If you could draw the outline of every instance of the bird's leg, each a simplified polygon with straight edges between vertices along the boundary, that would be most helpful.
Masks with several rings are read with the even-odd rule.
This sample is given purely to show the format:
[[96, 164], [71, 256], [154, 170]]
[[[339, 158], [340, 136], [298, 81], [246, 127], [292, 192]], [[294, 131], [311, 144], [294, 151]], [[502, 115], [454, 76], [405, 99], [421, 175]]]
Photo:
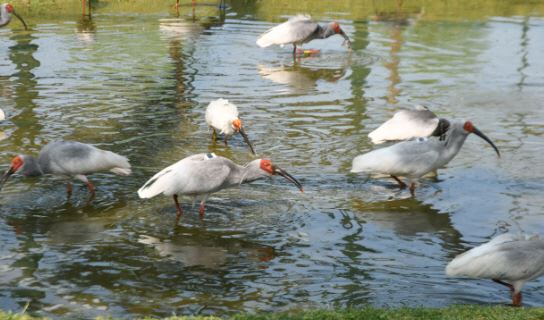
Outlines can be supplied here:
[[412, 196], [416, 195], [415, 194], [415, 192], [416, 186], [414, 182], [413, 181], [410, 185], [409, 189]]
[[522, 299], [522, 295], [521, 292], [519, 292], [514, 294], [513, 293], [512, 300], [512, 306], [519, 307], [521, 306]]
[[214, 128], [212, 126], [212, 140], [214, 143], [217, 139], [217, 134]]
[[206, 194], [201, 201], [199, 209], [199, 214], [202, 219], [204, 217], [205, 209], [205, 203], [206, 201], [208, 196]]
[[173, 194], [173, 198], [175, 202], [177, 211], [176, 218], [176, 226], [179, 222], [179, 220], [183, 214], [183, 210], [180, 205], [178, 201], [178, 197], [176, 193], [174, 196]]
[[67, 196], [69, 200], [72, 194], [72, 185], [70, 181], [69, 180], [66, 187], [67, 195]]
[[85, 175], [75, 175], [74, 178], [79, 180], [83, 182], [87, 187], [91, 195], [90, 199], [93, 199], [95, 195], [95, 188], [93, 184], [89, 181]]
[[393, 175], [389, 175], [398, 182], [400, 188], [402, 189], [406, 188], [407, 185], [401, 180], [397, 177]]
[[224, 142], [225, 146], [228, 146], [227, 137], [226, 133], [224, 136]]
[[296, 44], [293, 44], [293, 57], [296, 57], [296, 53], [297, 49]]

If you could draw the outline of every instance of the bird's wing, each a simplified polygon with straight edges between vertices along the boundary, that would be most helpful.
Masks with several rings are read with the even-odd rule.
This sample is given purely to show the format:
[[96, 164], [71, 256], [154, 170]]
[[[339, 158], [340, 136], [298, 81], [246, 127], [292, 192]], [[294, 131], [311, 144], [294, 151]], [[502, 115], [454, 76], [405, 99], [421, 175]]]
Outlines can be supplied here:
[[210, 102], [206, 110], [205, 118], [208, 125], [224, 133], [225, 131], [229, 131], [231, 124], [232, 120], [238, 118], [238, 111], [236, 106], [225, 99], [218, 99]]
[[423, 107], [419, 106], [414, 110], [401, 110], [395, 113], [393, 117], [371, 132], [368, 136], [374, 144], [379, 144], [386, 141], [405, 140], [420, 137], [427, 137], [431, 135], [436, 128], [439, 122], [438, 117], [433, 112]]
[[210, 154], [197, 154], [183, 159], [176, 163], [162, 170], [146, 182], [138, 191], [139, 198], [150, 198], [162, 193], [166, 195], [180, 194], [198, 194], [215, 192], [224, 182], [232, 170], [228, 163], [230, 160]]
[[130, 168], [130, 164], [127, 158], [118, 154], [108, 151], [99, 149], [91, 145], [73, 141], [57, 141], [48, 144], [41, 150], [38, 161], [46, 173], [51, 173], [68, 175], [85, 174], [110, 170], [118, 174], [127, 175], [131, 173]]
[[526, 240], [514, 240], [503, 239], [500, 241], [491, 241], [480, 246], [474, 248], [454, 258], [446, 267], [446, 273], [451, 276], [466, 276], [478, 278], [500, 279], [513, 281], [534, 279], [544, 274], [544, 240], [536, 238]]
[[353, 160], [351, 172], [356, 172], [377, 173], [411, 177], [419, 177], [431, 170], [439, 155], [444, 143], [435, 138], [420, 138], [397, 143], [391, 146], [374, 150], [356, 157]]
[[318, 28], [318, 24], [311, 20], [310, 16], [298, 15], [291, 18], [287, 21], [272, 28], [263, 33], [258, 39], [256, 43], [261, 47], [267, 47], [274, 44], [278, 45], [285, 44], [302, 42], [306, 39]]

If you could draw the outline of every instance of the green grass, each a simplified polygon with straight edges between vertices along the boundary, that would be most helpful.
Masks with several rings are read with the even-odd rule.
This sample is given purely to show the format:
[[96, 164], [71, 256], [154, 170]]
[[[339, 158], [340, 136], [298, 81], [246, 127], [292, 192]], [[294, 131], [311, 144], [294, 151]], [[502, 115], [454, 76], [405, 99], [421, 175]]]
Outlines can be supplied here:
[[[385, 309], [369, 307], [358, 309], [328, 310], [302, 311], [304, 310], [281, 313], [242, 314], [223, 319], [242, 320], [317, 319], [338, 320], [380, 319], [403, 320], [413, 319], [460, 320], [468, 319], [473, 320], [493, 319], [494, 320], [515, 320], [519, 319], [528, 320], [539, 320], [544, 319], [544, 308], [516, 308], [504, 306], [467, 306], [462, 305], [443, 308], [405, 308]], [[47, 319], [45, 318], [35, 318], [25, 314], [19, 314], [0, 312], [0, 320], [24, 320]], [[214, 317], [175, 317], [163, 318], [170, 320], [217, 320], [222, 318]], [[142, 318], [146, 320], [156, 319], [158, 318]], [[98, 318], [101, 319], [114, 319], [112, 318]]]

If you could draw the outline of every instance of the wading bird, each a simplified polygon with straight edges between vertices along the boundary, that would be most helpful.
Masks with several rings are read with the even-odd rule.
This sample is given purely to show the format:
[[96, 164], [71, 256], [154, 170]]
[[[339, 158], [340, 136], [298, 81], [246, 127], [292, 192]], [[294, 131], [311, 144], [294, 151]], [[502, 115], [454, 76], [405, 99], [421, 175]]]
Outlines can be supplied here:
[[351, 42], [348, 37], [337, 22], [332, 22], [325, 26], [321, 26], [315, 22], [311, 20], [311, 17], [303, 15], [299, 15], [292, 17], [287, 21], [268, 30], [260, 36], [256, 42], [259, 47], [267, 47], [271, 45], [278, 45], [293, 44], [293, 55], [296, 55], [298, 46], [316, 39], [324, 39], [337, 34], [341, 35], [345, 40], [346, 45], [351, 49]]
[[388, 120], [375, 130], [368, 134], [368, 136], [374, 144], [380, 144], [389, 141], [407, 140], [415, 138], [434, 136], [441, 136], [449, 129], [450, 123], [448, 120], [438, 117], [426, 107], [419, 105], [412, 109], [405, 109], [397, 111], [392, 118]]
[[95, 188], [85, 175], [103, 171], [110, 171], [119, 175], [130, 175], [131, 171], [129, 162], [127, 158], [112, 152], [99, 149], [91, 145], [72, 141], [55, 141], [48, 144], [42, 148], [37, 159], [32, 156], [26, 155], [18, 155], [14, 157], [9, 168], [0, 179], [0, 190], [9, 177], [16, 172], [28, 177], [38, 176], [49, 174], [63, 176], [69, 179], [67, 186], [67, 192], [70, 197], [72, 190], [71, 179], [79, 180], [85, 183], [93, 198], [95, 194]]
[[0, 121], [6, 120], [5, 119], [5, 114], [3, 110], [1, 108], [0, 111]]
[[351, 172], [358, 173], [360, 172], [384, 174], [389, 175], [398, 182], [401, 188], [405, 188], [406, 184], [399, 179], [399, 176], [408, 178], [410, 185], [410, 191], [414, 195], [415, 187], [415, 180], [434, 170], [443, 167], [456, 156], [469, 134], [474, 133], [490, 144], [494, 149], [500, 158], [500, 153], [491, 140], [475, 127], [469, 120], [465, 122], [455, 122], [451, 124], [449, 129], [441, 139], [435, 137], [427, 138], [421, 138], [397, 143], [391, 146], [375, 150], [369, 152], [358, 156], [353, 159]]
[[506, 286], [512, 291], [512, 306], [521, 306], [522, 298], [521, 290], [525, 282], [532, 280], [544, 275], [544, 240], [537, 235], [509, 234], [508, 233], [497, 236], [489, 242], [481, 245], [459, 255], [455, 258], [447, 265], [446, 270], [447, 275], [452, 276], [466, 276], [470, 277], [491, 279], [496, 282]]
[[213, 129], [212, 140], [216, 140], [217, 136], [216, 129], [219, 133], [224, 135], [224, 141], [225, 145], [228, 145], [227, 140], [234, 134], [238, 132], [241, 134], [244, 140], [248, 145], [252, 153], [255, 154], [254, 149], [246, 134], [241, 121], [238, 116], [237, 106], [224, 99], [218, 99], [209, 103], [209, 104], [206, 110], [205, 117], [207, 124]]
[[6, 26], [10, 23], [12, 14], [18, 18], [22, 23], [24, 27], [26, 31], [28, 29], [26, 24], [22, 17], [17, 14], [14, 10], [13, 6], [10, 3], [0, 4], [0, 27]]
[[178, 201], [178, 195], [186, 195], [194, 198], [201, 197], [201, 201], [199, 210], [200, 216], [204, 216], [206, 200], [210, 194], [217, 192], [223, 189], [238, 186], [243, 183], [247, 183], [277, 174], [282, 176], [294, 184], [303, 192], [302, 184], [285, 171], [273, 165], [269, 159], [255, 159], [244, 166], [238, 165], [226, 158], [218, 156], [212, 153], [204, 153], [189, 156], [166, 168], [156, 174], [150, 179], [137, 191], [140, 198], [151, 198], [160, 194], [173, 197], [177, 209], [176, 224], [178, 223], [183, 211]]

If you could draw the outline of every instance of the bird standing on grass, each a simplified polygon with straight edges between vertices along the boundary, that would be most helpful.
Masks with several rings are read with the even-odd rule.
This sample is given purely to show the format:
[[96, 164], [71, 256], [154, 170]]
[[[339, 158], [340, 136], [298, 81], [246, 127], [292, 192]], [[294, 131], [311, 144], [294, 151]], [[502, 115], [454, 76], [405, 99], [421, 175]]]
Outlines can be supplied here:
[[522, 298], [521, 290], [526, 281], [532, 280], [544, 275], [544, 240], [537, 235], [511, 234], [506, 233], [498, 236], [487, 243], [483, 244], [457, 256], [447, 265], [446, 270], [447, 275], [452, 276], [466, 276], [476, 278], [483, 278], [490, 279], [509, 288], [512, 294], [512, 306], [521, 306]]
[[227, 140], [236, 133], [240, 133], [253, 154], [255, 155], [254, 149], [246, 134], [238, 114], [237, 106], [224, 99], [218, 99], [209, 103], [209, 104], [206, 110], [205, 117], [207, 124], [213, 129], [212, 138], [214, 142], [217, 137], [216, 131], [224, 135], [224, 141], [225, 145], [228, 145]]
[[6, 4], [0, 4], [0, 28], [9, 24], [11, 20], [11, 15], [15, 16], [23, 23], [25, 30], [28, 30], [27, 26], [25, 22], [22, 18], [22, 17], [17, 14], [14, 9], [12, 5], [8, 3], [4, 3]]
[[69, 181], [67, 187], [67, 192], [70, 197], [72, 192], [71, 179], [79, 180], [85, 183], [93, 198], [95, 194], [95, 188], [85, 175], [103, 171], [110, 171], [116, 174], [125, 176], [131, 174], [130, 164], [127, 158], [112, 152], [99, 149], [91, 145], [72, 141], [56, 141], [48, 144], [42, 148], [37, 159], [32, 156], [26, 155], [18, 155], [14, 157], [9, 168], [0, 179], [0, 189], [13, 173], [19, 173], [26, 177], [40, 176], [45, 174], [49, 174], [66, 177]]
[[238, 186], [243, 183], [248, 183], [263, 178], [279, 174], [294, 184], [303, 192], [302, 184], [285, 171], [274, 165], [267, 159], [255, 159], [244, 166], [238, 165], [226, 158], [218, 156], [212, 153], [202, 153], [187, 157], [157, 173], [138, 190], [139, 198], [151, 198], [160, 194], [173, 197], [177, 209], [176, 224], [178, 223], [183, 211], [178, 201], [178, 195], [186, 195], [194, 198], [201, 197], [199, 212], [202, 218], [205, 211], [205, 203], [210, 194], [217, 192], [223, 189]]
[[494, 149], [500, 158], [500, 153], [491, 140], [475, 127], [470, 121], [453, 123], [445, 134], [443, 138], [420, 138], [412, 140], [400, 142], [388, 147], [374, 150], [358, 156], [353, 159], [351, 172], [358, 173], [362, 172], [371, 174], [373, 173], [389, 175], [398, 182], [401, 188], [405, 188], [406, 184], [398, 177], [405, 177], [409, 180], [411, 193], [414, 194], [415, 188], [415, 181], [426, 174], [432, 171], [442, 167], [451, 161], [457, 154], [470, 133], [474, 133], [490, 144]]
[[341, 28], [337, 22], [332, 22], [325, 26], [322, 26], [311, 20], [311, 16], [301, 15], [293, 16], [287, 21], [268, 30], [260, 36], [256, 42], [259, 47], [267, 47], [271, 45], [278, 45], [293, 44], [293, 55], [296, 55], [298, 46], [316, 39], [324, 39], [337, 34], [341, 35], [345, 40], [345, 44], [351, 49], [351, 42], [349, 38]]

